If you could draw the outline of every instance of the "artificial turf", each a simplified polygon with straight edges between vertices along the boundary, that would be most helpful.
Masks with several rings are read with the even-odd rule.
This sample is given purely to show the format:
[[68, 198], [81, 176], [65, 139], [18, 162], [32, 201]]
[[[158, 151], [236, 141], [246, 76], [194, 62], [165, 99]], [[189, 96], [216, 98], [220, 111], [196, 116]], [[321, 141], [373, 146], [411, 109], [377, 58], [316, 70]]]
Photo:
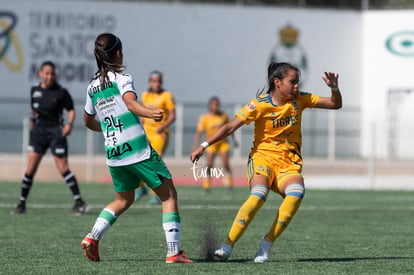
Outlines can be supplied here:
[[199, 186], [178, 188], [182, 227], [182, 247], [188, 257], [194, 260], [194, 264], [164, 264], [166, 249], [161, 222], [161, 207], [147, 205], [148, 195], [127, 211], [107, 233], [100, 244], [101, 262], [91, 262], [84, 257], [80, 242], [90, 229], [103, 206], [115, 197], [112, 185], [96, 184], [82, 184], [81, 188], [84, 198], [91, 206], [90, 212], [82, 216], [69, 216], [72, 203], [70, 193], [64, 184], [35, 183], [27, 204], [27, 213], [23, 215], [9, 215], [17, 202], [20, 183], [0, 182], [0, 273], [9, 274], [199, 274], [379, 274], [414, 273], [414, 192], [376, 191], [308, 190], [301, 208], [284, 234], [275, 242], [270, 263], [256, 264], [252, 262], [261, 238], [271, 226], [281, 199], [275, 194], [271, 195], [235, 248], [228, 262], [214, 262], [205, 258], [205, 249], [221, 243], [225, 238], [238, 209], [249, 194], [247, 188], [236, 188], [231, 194], [226, 188], [215, 188], [206, 195]]

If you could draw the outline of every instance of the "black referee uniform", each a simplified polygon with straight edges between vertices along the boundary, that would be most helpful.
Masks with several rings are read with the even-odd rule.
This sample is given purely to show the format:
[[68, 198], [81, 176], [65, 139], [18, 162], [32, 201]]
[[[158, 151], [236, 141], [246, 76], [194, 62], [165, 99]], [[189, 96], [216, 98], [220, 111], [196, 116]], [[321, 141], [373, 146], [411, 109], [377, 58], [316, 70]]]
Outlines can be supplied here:
[[[53, 155], [59, 158], [67, 157], [68, 151], [67, 139], [63, 134], [63, 110], [72, 111], [74, 108], [73, 100], [68, 91], [56, 82], [51, 88], [45, 89], [39, 85], [31, 88], [31, 107], [34, 112], [32, 119], [33, 126], [30, 132], [29, 151], [44, 155], [49, 147]], [[82, 214], [88, 211], [88, 207], [81, 197], [77, 181], [75, 176], [70, 170], [63, 172], [62, 176], [65, 180], [67, 185], [72, 192], [75, 203], [72, 209], [72, 214]], [[13, 214], [20, 214], [26, 212], [26, 201], [33, 183], [33, 179], [34, 175], [25, 174], [22, 180], [22, 185], [20, 201]]]
[[29, 151], [41, 154], [45, 154], [46, 150], [50, 147], [52, 154], [59, 157], [67, 156], [68, 145], [66, 137], [62, 136], [63, 122], [63, 108], [69, 111], [74, 109], [74, 106], [72, 98], [67, 90], [56, 83], [54, 87], [50, 89], [43, 89], [40, 85], [32, 87], [31, 92], [31, 106], [35, 113], [35, 115], [31, 118], [34, 123], [33, 127], [30, 132]]

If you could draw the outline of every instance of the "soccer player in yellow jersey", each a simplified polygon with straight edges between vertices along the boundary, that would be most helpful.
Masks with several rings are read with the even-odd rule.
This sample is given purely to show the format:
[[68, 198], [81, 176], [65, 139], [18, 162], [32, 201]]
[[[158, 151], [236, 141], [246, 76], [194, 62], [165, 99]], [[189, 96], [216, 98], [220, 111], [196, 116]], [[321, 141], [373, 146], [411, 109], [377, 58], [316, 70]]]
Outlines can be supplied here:
[[[150, 73], [148, 84], [149, 84], [149, 89], [141, 94], [141, 102], [145, 107], [160, 109], [164, 111], [164, 115], [162, 120], [158, 122], [147, 118], [143, 118], [142, 122], [149, 141], [153, 149], [162, 157], [167, 147], [169, 138], [169, 127], [175, 120], [175, 102], [172, 93], [163, 89], [163, 76], [161, 72], [157, 71], [154, 71]], [[142, 196], [147, 194], [147, 190], [144, 184], [141, 184], [141, 187], [136, 190], [136, 194], [135, 201], [139, 200]], [[153, 192], [149, 204], [161, 204], [159, 199]]]
[[255, 121], [254, 139], [247, 170], [247, 177], [251, 192], [249, 197], [238, 212], [228, 235], [227, 241], [215, 252], [215, 256], [223, 260], [227, 260], [231, 253], [235, 244], [245, 231], [252, 220], [265, 201], [270, 190], [280, 194], [284, 199], [279, 208], [272, 226], [268, 232], [261, 241], [259, 249], [253, 261], [258, 262], [268, 262], [273, 243], [283, 232], [299, 208], [305, 193], [304, 182], [302, 175], [301, 137], [301, 129], [302, 113], [305, 108], [338, 109], [342, 107], [342, 98], [338, 86], [338, 75], [333, 73], [327, 73], [322, 77], [331, 91], [331, 97], [321, 97], [312, 94], [299, 92], [298, 87], [300, 72], [296, 67], [288, 63], [272, 63], [268, 66], [268, 89], [266, 93], [251, 100], [247, 105], [243, 107], [233, 120], [225, 124], [213, 135], [204, 142], [192, 153], [191, 158], [193, 162], [198, 160], [209, 145], [217, 142], [232, 134], [244, 124]]
[[[209, 101], [208, 107], [209, 111], [208, 113], [200, 116], [194, 141], [193, 151], [197, 148], [202, 134], [205, 132], [207, 138], [211, 137], [219, 128], [228, 122], [228, 117], [226, 113], [220, 110], [220, 102], [218, 97], [212, 97]], [[204, 180], [203, 187], [207, 192], [211, 186], [211, 182], [210, 171], [214, 164], [214, 159], [216, 155], [220, 155], [226, 175], [225, 178], [225, 185], [231, 189], [232, 189], [233, 185], [232, 180], [232, 175], [231, 169], [229, 163], [229, 157], [230, 145], [226, 139], [217, 142], [213, 145], [207, 148], [206, 153], [208, 173], [208, 177]], [[234, 145], [237, 146], [237, 142], [235, 141], [234, 136], [232, 136]]]

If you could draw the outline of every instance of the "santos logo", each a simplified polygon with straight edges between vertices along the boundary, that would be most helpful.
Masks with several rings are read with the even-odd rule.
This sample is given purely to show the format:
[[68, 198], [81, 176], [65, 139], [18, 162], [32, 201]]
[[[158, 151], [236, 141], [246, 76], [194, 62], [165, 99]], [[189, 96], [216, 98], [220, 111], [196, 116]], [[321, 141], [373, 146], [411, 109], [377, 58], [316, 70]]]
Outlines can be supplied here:
[[[23, 65], [23, 56], [21, 46], [19, 41], [14, 31], [14, 27], [15, 27], [17, 23], [17, 19], [16, 15], [10, 12], [4, 11], [0, 11], [0, 60], [10, 71], [15, 72], [21, 72]], [[10, 58], [14, 51], [15, 58]]]
[[392, 53], [399, 56], [408, 57], [414, 57], [414, 31], [401, 31], [390, 35], [386, 41], [386, 48]]

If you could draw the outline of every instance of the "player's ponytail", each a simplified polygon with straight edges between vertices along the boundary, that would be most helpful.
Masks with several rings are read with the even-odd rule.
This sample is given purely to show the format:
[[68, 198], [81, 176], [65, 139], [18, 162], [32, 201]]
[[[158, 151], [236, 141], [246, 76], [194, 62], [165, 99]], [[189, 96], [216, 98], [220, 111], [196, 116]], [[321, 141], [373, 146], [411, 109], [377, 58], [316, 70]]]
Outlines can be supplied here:
[[285, 63], [283, 62], [281, 63], [273, 62], [269, 64], [267, 72], [268, 72], [267, 77], [267, 85], [261, 90], [256, 94], [259, 95], [265, 93], [267, 94], [275, 90], [275, 86], [274, 79], [277, 78], [282, 81], [287, 75], [289, 70], [295, 70], [300, 78], [301, 73], [299, 69], [293, 65], [289, 63]]
[[98, 36], [95, 41], [94, 55], [96, 59], [98, 70], [96, 73], [95, 78], [99, 77], [102, 83], [108, 80], [108, 72], [119, 73], [124, 70], [124, 66], [115, 60], [118, 51], [122, 54], [122, 42], [118, 37], [113, 34], [109, 33], [103, 33]]

